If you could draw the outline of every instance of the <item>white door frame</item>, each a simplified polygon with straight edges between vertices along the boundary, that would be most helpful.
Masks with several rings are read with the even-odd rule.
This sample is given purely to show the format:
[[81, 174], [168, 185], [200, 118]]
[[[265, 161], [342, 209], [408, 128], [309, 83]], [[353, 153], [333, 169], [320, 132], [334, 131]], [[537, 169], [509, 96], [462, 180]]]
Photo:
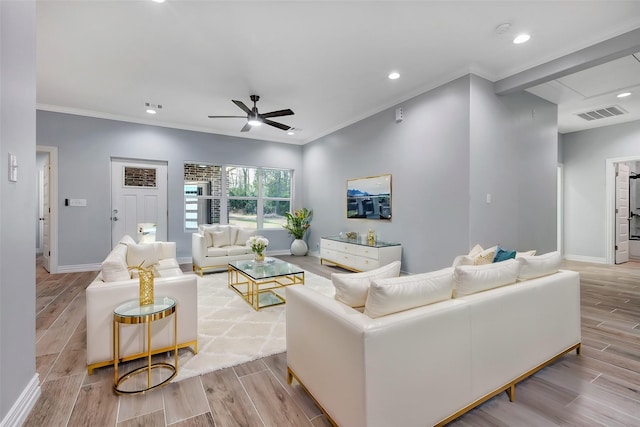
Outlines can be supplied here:
[[606, 264], [615, 264], [615, 244], [616, 232], [615, 203], [616, 199], [615, 192], [615, 163], [640, 161], [640, 156], [630, 156], [624, 157], [606, 159], [606, 166], [605, 175], [606, 179], [605, 208], [605, 245], [605, 260]]
[[50, 173], [49, 188], [49, 204], [50, 208], [49, 219], [50, 229], [49, 246], [51, 254], [49, 258], [50, 266], [49, 272], [52, 274], [58, 273], [58, 147], [37, 145], [36, 152], [46, 152], [49, 156]]
[[564, 234], [564, 165], [560, 162], [557, 167], [557, 249], [564, 258], [564, 251], [563, 246]]

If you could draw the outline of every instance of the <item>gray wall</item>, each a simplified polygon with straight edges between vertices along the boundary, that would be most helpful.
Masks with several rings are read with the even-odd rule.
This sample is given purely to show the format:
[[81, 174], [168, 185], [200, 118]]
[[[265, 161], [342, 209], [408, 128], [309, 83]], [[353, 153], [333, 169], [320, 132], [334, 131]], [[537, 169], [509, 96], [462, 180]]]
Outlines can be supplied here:
[[[304, 146], [304, 204], [316, 212], [309, 236], [310, 249], [317, 250], [321, 236], [334, 235], [342, 231], [364, 232], [373, 227], [382, 240], [402, 242], [403, 246], [403, 271], [417, 273], [450, 265], [456, 255], [467, 252], [472, 244], [479, 243], [486, 247], [496, 244], [515, 249], [538, 249], [541, 253], [555, 249], [557, 136], [556, 106], [526, 93], [496, 98], [491, 83], [471, 74], [400, 104], [405, 110], [405, 121], [396, 124], [394, 107]], [[392, 173], [392, 222], [346, 219], [346, 179]], [[492, 194], [492, 204], [486, 204], [486, 193]]]
[[[7, 416], [17, 402], [20, 395], [35, 377], [35, 282], [33, 213], [35, 209], [35, 145], [35, 91], [36, 79], [35, 44], [35, 27], [36, 9], [34, 1], [0, 1], [0, 189], [1, 193], [0, 218], [0, 358], [0, 424], [8, 423]], [[17, 182], [8, 182], [8, 153], [16, 154], [19, 166]]]
[[630, 157], [634, 156], [640, 158], [640, 120], [622, 124], [577, 132], [564, 134], [562, 141], [562, 152], [564, 167], [564, 241], [565, 255], [568, 257], [589, 259], [604, 262], [606, 258], [606, 227], [613, 227], [613, 224], [606, 224], [606, 179], [605, 168], [607, 159]]
[[[191, 256], [191, 233], [184, 232], [183, 165], [185, 161], [192, 161], [294, 169], [294, 198], [301, 202], [302, 176], [300, 172], [302, 161], [301, 146], [144, 125], [44, 111], [37, 111], [37, 139], [39, 145], [58, 147], [59, 167], [58, 189], [59, 235], [59, 263], [61, 267], [100, 263], [111, 249], [110, 192], [110, 162], [112, 157], [164, 161], [168, 163], [168, 240], [177, 242], [178, 258]], [[266, 230], [262, 233], [270, 239], [269, 251], [287, 251], [291, 240], [284, 230]], [[87, 208], [72, 208], [64, 206], [64, 198], [87, 198]]]

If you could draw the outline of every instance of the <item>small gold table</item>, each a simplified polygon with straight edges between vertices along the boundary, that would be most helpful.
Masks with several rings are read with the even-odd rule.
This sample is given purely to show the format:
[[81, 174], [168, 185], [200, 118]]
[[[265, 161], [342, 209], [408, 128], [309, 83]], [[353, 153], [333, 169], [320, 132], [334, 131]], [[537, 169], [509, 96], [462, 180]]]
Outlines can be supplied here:
[[[177, 375], [178, 371], [177, 320], [177, 310], [175, 298], [167, 297], [156, 297], [153, 304], [141, 306], [139, 299], [131, 300], [119, 305], [114, 311], [113, 333], [114, 363], [114, 391], [118, 394], [139, 394], [165, 385]], [[146, 334], [146, 351], [147, 365], [131, 371], [118, 377], [118, 364], [120, 357], [120, 324], [126, 324], [130, 325], [147, 323]], [[165, 362], [157, 363], [151, 363], [152, 350], [151, 345], [151, 323], [174, 314], [174, 365]], [[129, 391], [120, 388], [121, 384], [131, 377], [143, 372], [147, 372], [147, 387]], [[163, 368], [171, 370], [171, 375], [160, 383], [153, 385], [151, 377], [152, 369], [160, 369]]]
[[297, 266], [278, 259], [268, 257], [259, 262], [248, 260], [229, 262], [228, 267], [228, 286], [241, 296], [244, 300], [256, 310], [285, 303], [285, 298], [274, 291], [277, 289], [296, 284], [304, 284], [304, 270]]

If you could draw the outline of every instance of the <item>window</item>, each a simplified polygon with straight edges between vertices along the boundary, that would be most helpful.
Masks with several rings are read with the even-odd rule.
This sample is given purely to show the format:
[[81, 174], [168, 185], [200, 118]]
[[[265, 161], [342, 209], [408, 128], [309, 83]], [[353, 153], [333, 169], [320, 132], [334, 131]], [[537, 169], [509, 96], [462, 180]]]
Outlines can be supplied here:
[[222, 169], [220, 166], [201, 164], [186, 163], [184, 166], [184, 186], [185, 208], [185, 231], [191, 231], [196, 230], [199, 224], [203, 224], [220, 223], [222, 198]]
[[231, 224], [249, 228], [264, 229], [262, 228], [279, 229], [286, 223], [285, 213], [291, 209], [291, 196], [292, 170], [236, 166], [225, 166], [190, 163], [184, 163], [185, 231], [195, 231], [199, 224]]

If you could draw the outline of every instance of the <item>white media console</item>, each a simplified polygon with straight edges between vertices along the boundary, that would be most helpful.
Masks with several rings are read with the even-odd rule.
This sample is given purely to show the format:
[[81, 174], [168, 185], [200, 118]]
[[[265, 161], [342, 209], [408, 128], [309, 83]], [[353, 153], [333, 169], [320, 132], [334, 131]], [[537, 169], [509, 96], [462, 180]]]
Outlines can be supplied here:
[[402, 247], [400, 243], [376, 242], [373, 246], [366, 243], [360, 243], [354, 239], [347, 239], [337, 236], [321, 237], [320, 256], [320, 264], [327, 262], [352, 271], [366, 271], [374, 269], [394, 261], [400, 261], [401, 257]]

